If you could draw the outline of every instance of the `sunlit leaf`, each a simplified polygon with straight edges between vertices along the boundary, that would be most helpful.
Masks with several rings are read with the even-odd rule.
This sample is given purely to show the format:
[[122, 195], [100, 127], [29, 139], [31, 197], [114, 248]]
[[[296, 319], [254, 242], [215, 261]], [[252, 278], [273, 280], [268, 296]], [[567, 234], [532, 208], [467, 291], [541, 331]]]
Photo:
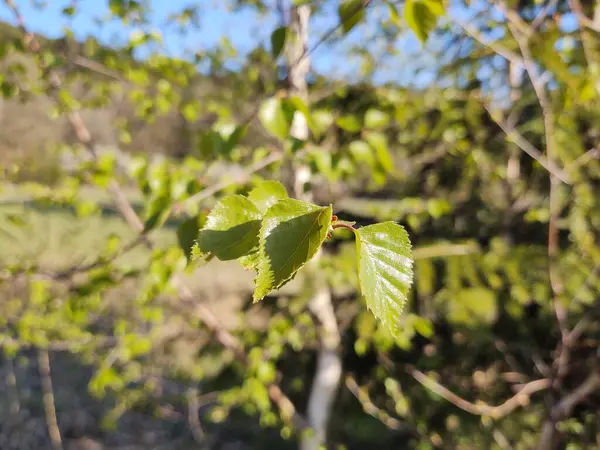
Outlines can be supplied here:
[[276, 181], [264, 181], [251, 190], [248, 195], [248, 199], [254, 203], [261, 212], [265, 212], [278, 201], [287, 198], [288, 194], [286, 188], [280, 183]]
[[368, 128], [376, 129], [385, 127], [390, 121], [390, 116], [386, 113], [378, 109], [370, 108], [365, 115], [365, 126]]
[[279, 288], [292, 279], [300, 268], [316, 254], [326, 237], [331, 222], [332, 206], [323, 207], [293, 199], [283, 199], [272, 206], [265, 214], [260, 231], [260, 240], [258, 268], [258, 273], [255, 283], [254, 301], [259, 301], [273, 290]]
[[221, 261], [236, 259], [252, 252], [258, 244], [258, 237], [261, 221], [261, 211], [246, 197], [239, 195], [226, 196], [218, 202], [207, 218], [205, 227], [200, 230], [197, 243], [199, 251], [203, 254], [213, 253]]
[[336, 124], [341, 128], [347, 131], [352, 132], [357, 132], [361, 130], [361, 124], [359, 120], [353, 115], [345, 115], [340, 117], [336, 120]]
[[287, 107], [281, 99], [274, 97], [265, 101], [262, 105], [259, 112], [259, 118], [262, 124], [269, 133], [280, 139], [284, 139], [288, 137], [293, 117], [293, 113], [294, 111]]
[[404, 15], [408, 26], [412, 29], [421, 42], [425, 42], [432, 31], [436, 26], [439, 15], [443, 12], [443, 7], [440, 12], [439, 4], [435, 1], [419, 0], [406, 0], [405, 5]]
[[402, 313], [413, 278], [413, 263], [411, 245], [408, 235], [403, 227], [393, 222], [384, 222], [357, 229], [356, 233], [358, 257], [359, 279], [362, 294], [366, 300], [367, 306], [382, 323], [395, 336], [399, 336], [399, 320]]

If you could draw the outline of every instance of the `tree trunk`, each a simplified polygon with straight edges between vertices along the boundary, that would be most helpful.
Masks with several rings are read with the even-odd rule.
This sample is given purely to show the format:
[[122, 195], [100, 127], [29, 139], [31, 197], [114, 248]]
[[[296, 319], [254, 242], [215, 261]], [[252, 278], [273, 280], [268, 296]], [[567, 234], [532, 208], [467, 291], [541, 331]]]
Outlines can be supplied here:
[[[310, 263], [311, 268], [307, 272], [315, 286], [315, 293], [310, 302], [309, 308], [319, 321], [320, 331], [320, 348], [317, 361], [317, 366], [308, 402], [307, 420], [312, 432], [302, 435], [301, 450], [318, 450], [326, 441], [327, 428], [333, 404], [337, 393], [342, 371], [341, 360], [338, 353], [340, 340], [340, 336], [333, 306], [330, 289], [326, 281], [320, 275], [316, 266], [320, 253]], [[309, 22], [311, 13], [311, 5], [300, 5], [292, 8], [289, 30], [290, 42], [287, 49], [288, 65], [288, 78], [290, 94], [297, 96], [307, 103], [308, 99], [307, 75], [310, 69], [308, 50]], [[297, 198], [312, 200], [310, 193], [304, 194], [304, 185], [310, 178], [310, 170], [306, 166], [296, 167], [295, 174], [294, 193]], [[293, 120], [291, 133], [294, 137], [304, 140], [309, 137], [309, 129], [305, 116], [297, 112]]]

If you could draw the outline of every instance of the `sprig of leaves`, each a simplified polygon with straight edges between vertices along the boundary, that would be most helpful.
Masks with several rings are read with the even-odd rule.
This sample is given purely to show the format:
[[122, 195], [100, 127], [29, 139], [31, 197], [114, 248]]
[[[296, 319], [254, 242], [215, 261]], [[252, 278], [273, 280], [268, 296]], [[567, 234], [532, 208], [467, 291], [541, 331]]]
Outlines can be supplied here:
[[223, 197], [214, 207], [200, 231], [192, 253], [194, 258], [214, 256], [223, 261], [237, 259], [247, 268], [256, 271], [254, 301], [258, 302], [293, 279], [301, 268], [314, 257], [325, 241], [336, 229], [345, 228], [352, 230], [356, 237], [359, 284], [368, 308], [381, 323], [395, 336], [399, 335], [399, 321], [413, 278], [413, 260], [410, 240], [404, 228], [394, 222], [385, 222], [354, 229], [353, 223], [340, 220], [332, 214], [332, 205], [322, 206], [289, 198], [285, 187], [278, 182], [268, 181], [256, 186], [247, 196], [233, 195]]

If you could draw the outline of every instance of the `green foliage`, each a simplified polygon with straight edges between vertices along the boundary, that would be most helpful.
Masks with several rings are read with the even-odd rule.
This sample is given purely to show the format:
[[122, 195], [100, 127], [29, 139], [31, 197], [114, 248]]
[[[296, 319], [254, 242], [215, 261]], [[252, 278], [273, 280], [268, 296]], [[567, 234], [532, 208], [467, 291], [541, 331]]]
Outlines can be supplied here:
[[395, 337], [399, 335], [399, 321], [412, 280], [412, 256], [409, 237], [403, 227], [392, 222], [381, 223], [354, 230], [352, 224], [332, 218], [332, 206], [322, 207], [310, 203], [288, 198], [284, 187], [277, 182], [267, 181], [251, 190], [247, 198], [242, 196], [223, 197], [209, 214], [205, 227], [200, 230], [197, 247], [199, 254], [214, 254], [221, 260], [244, 258], [240, 261], [245, 267], [255, 269], [257, 273], [253, 298], [256, 303], [274, 290], [279, 289], [294, 278], [299, 270], [316, 254], [330, 233], [336, 228], [350, 228], [356, 233], [358, 269], [361, 291], [367, 301], [367, 306]]
[[285, 199], [277, 202], [266, 212], [260, 230], [260, 240], [259, 259], [257, 265], [256, 287], [254, 293], [254, 301], [258, 301], [265, 297], [271, 291], [279, 288], [295, 277], [298, 270], [308, 262], [317, 252], [326, 238], [330, 230], [332, 207], [321, 207], [292, 199]]
[[259, 231], [261, 227], [261, 213], [257, 206], [245, 197], [240, 195], [223, 197], [207, 217], [206, 224], [200, 231], [197, 242], [198, 248], [202, 254], [213, 254], [222, 261], [236, 259], [256, 251], [259, 240]]

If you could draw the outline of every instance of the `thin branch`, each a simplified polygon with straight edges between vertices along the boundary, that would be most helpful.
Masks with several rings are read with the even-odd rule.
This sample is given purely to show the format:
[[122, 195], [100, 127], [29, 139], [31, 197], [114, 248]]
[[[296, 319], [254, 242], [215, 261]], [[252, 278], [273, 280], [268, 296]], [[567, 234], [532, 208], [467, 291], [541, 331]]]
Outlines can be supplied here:
[[499, 43], [489, 40], [485, 37], [475, 28], [455, 16], [451, 19], [458, 24], [466, 33], [482, 45], [512, 63], [518, 66], [524, 66], [523, 59], [516, 53], [508, 49]]
[[62, 450], [63, 448], [61, 435], [58, 425], [55, 404], [52, 382], [51, 375], [51, 371], [49, 355], [47, 350], [38, 350], [38, 366], [41, 380], [43, 395], [43, 403], [48, 433], [50, 438], [53, 450]]
[[542, 7], [532, 22], [531, 27], [534, 31], [541, 26], [543, 22], [550, 12], [557, 4], [559, 0], [550, 0], [546, 5]]
[[411, 433], [415, 434], [417, 432], [406, 424], [391, 416], [385, 411], [376, 406], [372, 401], [366, 388], [362, 388], [357, 382], [355, 378], [351, 375], [346, 375], [345, 384], [348, 389], [360, 403], [365, 413], [370, 415], [379, 421], [388, 428], [392, 430], [406, 430], [410, 429]]
[[552, 162], [546, 159], [542, 153], [513, 127], [498, 118], [485, 103], [484, 106], [492, 119], [501, 129], [506, 135], [508, 139], [517, 145], [518, 147], [535, 160], [552, 175], [561, 181], [566, 184], [571, 184], [566, 173], [565, 173]]
[[174, 207], [173, 211], [177, 213], [183, 211], [187, 206], [199, 203], [211, 197], [218, 192], [235, 183], [246, 183], [253, 174], [284, 158], [284, 154], [278, 151], [275, 151], [263, 159], [251, 165], [241, 174], [235, 178], [223, 180], [191, 196]]
[[198, 397], [198, 392], [196, 388], [192, 388], [187, 391], [188, 415], [188, 424], [194, 438], [199, 445], [206, 446], [206, 438], [205, 433], [199, 418], [199, 413], [200, 403]]
[[518, 393], [513, 396], [500, 405], [496, 406], [491, 406], [484, 403], [473, 403], [466, 400], [453, 393], [448, 389], [414, 368], [410, 373], [416, 380], [428, 389], [442, 397], [459, 408], [474, 415], [487, 416], [498, 419], [507, 415], [517, 408], [526, 404], [529, 398], [533, 393], [547, 389], [551, 386], [551, 381], [547, 379], [539, 379], [528, 383], [522, 386]]
[[552, 448], [552, 444], [556, 433], [556, 424], [561, 420], [569, 416], [574, 408], [578, 404], [587, 398], [591, 394], [600, 388], [600, 376], [597, 371], [588, 376], [584, 382], [580, 386], [564, 397], [556, 404], [552, 408], [549, 419], [544, 424], [540, 439], [537, 446], [538, 450], [546, 450]]
[[600, 29], [593, 20], [587, 17], [584, 12], [582, 4], [579, 0], [569, 0], [569, 5], [571, 9], [575, 15], [580, 25], [591, 29], [596, 32], [600, 32]]

